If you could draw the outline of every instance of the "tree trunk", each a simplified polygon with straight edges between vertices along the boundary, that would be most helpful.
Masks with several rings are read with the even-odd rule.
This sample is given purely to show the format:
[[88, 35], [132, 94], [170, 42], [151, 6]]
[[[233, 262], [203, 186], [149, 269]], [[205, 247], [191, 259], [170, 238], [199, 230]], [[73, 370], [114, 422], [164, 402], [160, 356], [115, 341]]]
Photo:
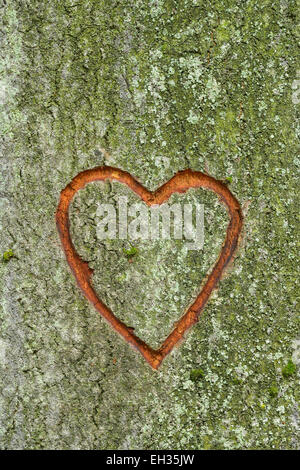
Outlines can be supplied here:
[[[1, 108], [1, 260], [0, 419], [0, 448], [7, 449], [292, 449], [297, 447], [296, 366], [300, 362], [297, 335], [296, 168], [298, 95], [296, 25], [296, 1], [240, 1], [110, 0], [1, 0], [0, 94]], [[105, 322], [80, 291], [64, 255], [55, 222], [55, 214], [61, 190], [80, 172], [103, 164], [129, 171], [141, 183], [151, 191], [170, 179], [177, 171], [190, 168], [224, 181], [243, 207], [244, 219], [243, 237], [233, 264], [209, 300], [196, 325], [156, 371]], [[202, 281], [218, 256], [229, 218], [214, 193], [199, 189], [171, 197], [172, 202], [204, 204], [204, 247], [199, 250], [187, 250], [185, 240], [99, 240], [97, 211], [101, 201], [117, 207], [119, 195], [127, 196], [129, 206], [140, 199], [121, 183], [105, 182], [91, 183], [76, 194], [70, 210], [71, 235], [76, 249], [94, 270], [93, 283], [100, 297], [114, 313], [151, 346], [157, 348], [196, 296]]]

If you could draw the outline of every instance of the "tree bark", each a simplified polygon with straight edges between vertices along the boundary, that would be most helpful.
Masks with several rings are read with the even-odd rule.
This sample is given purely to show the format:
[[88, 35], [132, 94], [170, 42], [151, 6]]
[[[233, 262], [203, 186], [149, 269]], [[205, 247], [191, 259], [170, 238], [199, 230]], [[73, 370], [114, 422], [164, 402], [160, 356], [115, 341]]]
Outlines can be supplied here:
[[[299, 345], [297, 338], [296, 218], [297, 122], [299, 115], [296, 27], [296, 1], [236, 1], [110, 0], [1, 0], [1, 26], [0, 124], [1, 136], [1, 260], [0, 419], [0, 449], [294, 449], [298, 447], [296, 398]], [[81, 171], [101, 165], [115, 166], [129, 172], [151, 191], [171, 178], [177, 171], [189, 168], [207, 173], [225, 182], [242, 205], [245, 219], [243, 239], [230, 271], [213, 294], [199, 320], [181, 345], [167, 357], [158, 371], [153, 371], [142, 357], [111, 329], [82, 295], [64, 257], [54, 218], [61, 190]], [[138, 199], [119, 183], [92, 183], [78, 193], [71, 208], [71, 231], [76, 248], [94, 271], [93, 282], [104, 302], [129, 326], [133, 327], [154, 348], [160, 344], [197, 294], [222, 245], [228, 219], [214, 194], [196, 189], [171, 200], [205, 204], [205, 244], [201, 251], [188, 251], [182, 241], [135, 242], [97, 239], [97, 208], [100, 201], [116, 205], [119, 195], [127, 196], [130, 205]]]

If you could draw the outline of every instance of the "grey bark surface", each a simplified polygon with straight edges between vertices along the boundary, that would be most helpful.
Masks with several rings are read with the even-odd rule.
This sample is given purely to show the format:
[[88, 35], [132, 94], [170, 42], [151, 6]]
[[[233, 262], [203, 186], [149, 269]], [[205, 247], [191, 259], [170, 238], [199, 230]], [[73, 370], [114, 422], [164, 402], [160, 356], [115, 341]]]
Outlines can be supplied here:
[[[0, 294], [0, 449], [294, 449], [299, 447], [298, 409], [299, 324], [297, 314], [299, 287], [296, 235], [299, 120], [299, 32], [296, 1], [226, 1], [204, 2], [196, 0], [117, 1], [87, 0], [1, 0], [0, 87], [1, 174], [0, 187], [1, 233]], [[226, 182], [243, 206], [245, 221], [243, 240], [233, 265], [212, 296], [198, 323], [156, 372], [107, 325], [79, 291], [62, 252], [54, 218], [60, 192], [79, 171], [106, 164], [127, 170], [149, 189], [156, 188], [184, 167], [206, 172]], [[133, 202], [138, 199], [119, 183], [93, 183], [78, 193], [71, 207], [71, 228], [75, 247], [95, 271], [93, 281], [98, 293], [118, 316], [153, 346], [158, 346], [198, 292], [201, 283], [219, 253], [228, 221], [226, 212], [215, 195], [199, 190], [172, 196], [172, 201], [204, 203], [205, 209], [205, 246], [198, 252], [187, 251], [182, 241], [134, 242], [138, 254], [129, 262], [126, 252], [132, 246], [127, 240], [99, 241], [96, 234], [98, 202], [116, 203], [121, 193]]]

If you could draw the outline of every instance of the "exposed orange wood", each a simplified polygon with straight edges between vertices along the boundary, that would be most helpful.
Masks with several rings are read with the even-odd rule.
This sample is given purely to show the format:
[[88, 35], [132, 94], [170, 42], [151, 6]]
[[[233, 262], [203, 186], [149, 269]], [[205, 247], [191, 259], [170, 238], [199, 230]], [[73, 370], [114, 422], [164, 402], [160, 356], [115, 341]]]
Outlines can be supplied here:
[[[188, 169], [179, 172], [163, 185], [153, 192], [149, 191], [127, 172], [117, 168], [103, 166], [81, 172], [71, 181], [61, 193], [56, 215], [56, 221], [63, 249], [68, 263], [82, 292], [98, 311], [122, 337], [143, 355], [153, 369], [157, 369], [163, 360], [183, 337], [184, 333], [194, 324], [198, 321], [200, 314], [204, 308], [213, 290], [217, 285], [229, 262], [233, 257], [236, 250], [243, 223], [242, 211], [239, 203], [225, 184], [204, 173]], [[225, 238], [219, 257], [195, 301], [177, 323], [175, 327], [157, 351], [153, 349], [133, 333], [133, 329], [128, 327], [114, 315], [112, 311], [100, 300], [91, 284], [91, 276], [93, 271], [89, 268], [88, 263], [81, 259], [76, 251], [71, 239], [69, 228], [70, 227], [68, 211], [74, 195], [87, 184], [96, 181], [102, 181], [107, 179], [118, 181], [125, 184], [130, 188], [149, 206], [166, 202], [173, 193], [183, 193], [192, 188], [202, 188], [210, 190], [218, 194], [221, 200], [227, 207], [230, 219]]]

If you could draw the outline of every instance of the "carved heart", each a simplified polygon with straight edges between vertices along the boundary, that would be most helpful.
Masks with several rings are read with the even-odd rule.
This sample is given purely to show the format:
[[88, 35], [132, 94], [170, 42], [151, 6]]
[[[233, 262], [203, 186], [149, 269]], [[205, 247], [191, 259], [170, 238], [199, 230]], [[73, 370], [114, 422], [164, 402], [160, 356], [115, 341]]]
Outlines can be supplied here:
[[[183, 337], [184, 333], [198, 320], [199, 316], [226, 267], [233, 256], [237, 246], [243, 220], [240, 205], [224, 183], [200, 172], [188, 170], [180, 171], [167, 182], [153, 192], [146, 189], [128, 173], [117, 168], [105, 166], [81, 172], [71, 181], [61, 193], [58, 207], [56, 213], [56, 222], [63, 248], [69, 265], [82, 292], [98, 311], [124, 339], [140, 352], [153, 369], [157, 369], [163, 360]], [[148, 206], [164, 203], [174, 192], [182, 193], [191, 188], [203, 188], [211, 190], [218, 194], [228, 210], [230, 219], [225, 238], [219, 257], [207, 279], [205, 284], [194, 302], [177, 323], [175, 328], [166, 339], [158, 350], [153, 349], [133, 333], [133, 329], [128, 327], [116, 317], [113, 313], [98, 297], [91, 284], [91, 276], [93, 271], [89, 268], [88, 263], [81, 259], [75, 249], [70, 236], [68, 211], [72, 199], [78, 190], [82, 189], [88, 183], [105, 179], [116, 180], [125, 184], [135, 192]]]

